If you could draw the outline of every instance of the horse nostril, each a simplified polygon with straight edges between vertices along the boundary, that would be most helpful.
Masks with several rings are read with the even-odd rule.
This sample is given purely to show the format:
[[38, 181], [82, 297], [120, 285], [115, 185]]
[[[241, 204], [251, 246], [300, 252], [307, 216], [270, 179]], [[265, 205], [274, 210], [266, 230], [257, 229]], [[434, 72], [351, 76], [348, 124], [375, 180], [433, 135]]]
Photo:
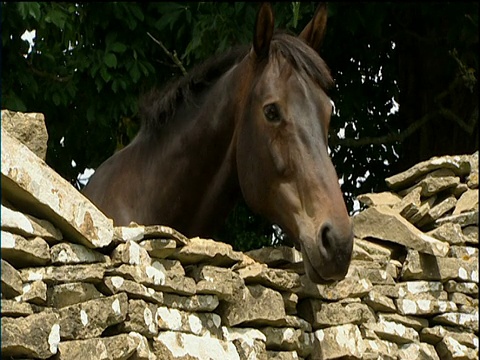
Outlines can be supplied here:
[[319, 233], [319, 242], [318, 244], [320, 248], [320, 250], [322, 254], [325, 258], [329, 258], [333, 249], [334, 243], [333, 245], [332, 232], [332, 226], [328, 223], [324, 223], [321, 228], [321, 230]]

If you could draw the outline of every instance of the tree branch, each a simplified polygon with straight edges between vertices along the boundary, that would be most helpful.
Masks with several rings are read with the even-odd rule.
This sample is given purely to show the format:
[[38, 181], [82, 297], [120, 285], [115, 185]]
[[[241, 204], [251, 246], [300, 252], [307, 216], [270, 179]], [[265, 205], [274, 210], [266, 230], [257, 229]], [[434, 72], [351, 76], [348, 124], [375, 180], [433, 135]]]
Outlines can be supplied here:
[[180, 60], [179, 60], [175, 50], [174, 50], [173, 54], [164, 46], [162, 42], [153, 37], [148, 31], [147, 34], [153, 41], [159, 45], [162, 49], [170, 58], [174, 63], [181, 71], [184, 76], [186, 76], [187, 72]]

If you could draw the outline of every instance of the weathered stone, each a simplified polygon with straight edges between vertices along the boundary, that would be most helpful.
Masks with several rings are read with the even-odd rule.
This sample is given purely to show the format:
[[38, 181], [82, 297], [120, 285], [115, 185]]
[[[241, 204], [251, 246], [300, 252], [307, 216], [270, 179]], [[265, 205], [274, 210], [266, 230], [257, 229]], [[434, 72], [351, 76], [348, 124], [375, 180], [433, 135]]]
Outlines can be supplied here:
[[390, 298], [398, 298], [399, 296], [399, 284], [395, 284], [393, 285], [377, 285], [373, 286], [372, 291], [374, 291], [382, 295], [386, 296]]
[[288, 291], [299, 286], [300, 282], [298, 274], [290, 271], [278, 269], [270, 269], [264, 264], [256, 263], [236, 271], [246, 284], [260, 284], [277, 290]]
[[232, 301], [236, 298], [238, 292], [241, 292], [244, 286], [244, 282], [237, 273], [229, 269], [208, 265], [202, 265], [192, 269], [192, 275], [197, 283], [196, 288], [198, 294], [210, 294], [217, 295], [221, 299]]
[[303, 260], [301, 252], [292, 247], [282, 246], [278, 246], [274, 247], [264, 247], [259, 249], [253, 250], [246, 252], [247, 255], [258, 262], [266, 264], [270, 267], [282, 267], [286, 265], [294, 265], [301, 264], [303, 268]]
[[470, 190], [470, 189], [463, 193], [456, 204], [455, 208], [452, 215], [456, 215], [460, 214], [464, 212], [468, 212], [476, 210], [478, 211], [479, 205], [479, 189], [474, 190]]
[[369, 280], [365, 279], [359, 279], [356, 277], [348, 277], [338, 282], [331, 284], [315, 284], [305, 275], [300, 276], [301, 285], [298, 289], [294, 289], [294, 292], [298, 294], [300, 298], [310, 297], [332, 301], [336, 301], [347, 298], [361, 297], [367, 294], [371, 290], [373, 286]]
[[125, 279], [119, 276], [113, 276], [111, 277], [105, 277], [103, 284], [104, 284], [104, 292], [113, 295], [119, 293], [124, 292], [128, 295], [129, 299], [141, 299], [155, 303], [159, 304], [163, 304], [163, 293], [154, 290], [134, 281]]
[[417, 332], [412, 328], [404, 325], [400, 323], [389, 321], [380, 321], [376, 323], [367, 323], [363, 324], [364, 327], [373, 331], [383, 340], [391, 341], [398, 344], [402, 344], [419, 341], [419, 336]]
[[23, 318], [14, 318], [2, 317], [1, 326], [1, 348], [2, 358], [11, 356], [14, 357], [21, 357], [47, 359], [57, 353], [57, 348], [60, 341], [59, 326], [59, 319], [57, 314], [51, 313], [43, 312], [38, 314], [33, 314]]
[[129, 226], [119, 227], [114, 227], [114, 239], [119, 242], [135, 241], [139, 241], [143, 239], [172, 239], [180, 246], [186, 245], [190, 240], [178, 231], [167, 226], [159, 225], [151, 225], [147, 226], [139, 225], [133, 222]]
[[451, 169], [457, 175], [462, 176], [470, 173], [471, 165], [471, 156], [467, 155], [463, 155], [459, 156], [452, 156], [432, 157], [431, 159], [418, 163], [407, 170], [403, 172], [390, 177], [385, 180], [388, 186], [393, 189], [404, 188], [412, 184], [421, 176], [437, 169]]
[[42, 281], [38, 280], [33, 282], [23, 284], [23, 293], [15, 298], [18, 301], [27, 302], [38, 305], [45, 305], [47, 300], [47, 285]]
[[362, 203], [370, 207], [375, 206], [379, 206], [384, 205], [389, 206], [393, 206], [400, 202], [402, 198], [398, 195], [390, 192], [383, 192], [379, 193], [370, 193], [359, 195], [357, 196], [357, 200]]
[[409, 316], [403, 316], [398, 314], [390, 313], [379, 313], [378, 316], [379, 321], [384, 321], [393, 322], [405, 325], [406, 327], [410, 327], [417, 331], [421, 331], [424, 328], [428, 328], [429, 324], [428, 320], [424, 318]]
[[11, 209], [2, 205], [1, 206], [1, 228], [6, 231], [26, 237], [40, 237], [52, 243], [62, 240], [63, 236], [61, 232], [50, 223], [50, 222], [33, 217]]
[[165, 293], [163, 296], [163, 305], [171, 308], [193, 312], [210, 312], [216, 309], [219, 304], [219, 298], [215, 295], [196, 295], [187, 297], [174, 294]]
[[463, 305], [470, 307], [478, 307], [478, 299], [475, 299], [470, 296], [460, 293], [452, 293], [450, 294], [449, 295], [449, 300], [453, 302], [458, 305], [458, 306]]
[[449, 223], [445, 223], [440, 226], [429, 232], [426, 234], [428, 235], [442, 241], [445, 241], [452, 245], [459, 244], [464, 244], [468, 241], [468, 237], [463, 234], [461, 226], [459, 224]]
[[120, 263], [132, 265], [138, 265], [142, 264], [146, 266], [151, 264], [151, 259], [149, 254], [146, 249], [142, 247], [134, 241], [129, 240], [124, 243], [120, 244], [115, 248], [111, 254], [112, 261], [116, 264], [120, 264]]
[[111, 260], [108, 257], [97, 251], [86, 247], [82, 245], [64, 242], [55, 245], [50, 248], [51, 261], [53, 265], [54, 264], [68, 265], [75, 264], [102, 263], [102, 262], [107, 263]]
[[396, 307], [392, 299], [388, 298], [388, 297], [375, 292], [376, 291], [372, 290], [362, 300], [372, 309], [377, 312], [383, 311], [384, 312], [396, 312]]
[[47, 290], [47, 304], [52, 307], [59, 309], [68, 306], [103, 297], [103, 294], [99, 292], [93, 284], [87, 283], [67, 283], [53, 286]]
[[19, 235], [12, 234], [8, 232], [1, 231], [1, 250], [2, 258], [18, 268], [30, 266], [39, 266], [47, 264], [50, 260], [50, 251], [48, 243], [40, 237], [36, 237], [28, 240]]
[[170, 257], [180, 260], [181, 264], [197, 264], [203, 262], [207, 262], [211, 265], [228, 267], [242, 260], [242, 254], [233, 250], [231, 245], [214, 241], [209, 239], [202, 239], [197, 237], [190, 239], [189, 243], [182, 247], [177, 249]]
[[[387, 271], [383, 269], [377, 268], [371, 268], [360, 265], [359, 267], [353, 260], [350, 265], [349, 271], [347, 277], [349, 276], [366, 279], [373, 285], [379, 285], [377, 284], [387, 285], [391, 285], [395, 284], [394, 278]], [[375, 262], [371, 262], [371, 264], [378, 264]]]
[[0, 308], [2, 317], [24, 317], [33, 314], [34, 312], [33, 306], [31, 304], [23, 302], [19, 302], [15, 300], [10, 300], [2, 299]]
[[402, 200], [393, 206], [392, 209], [408, 220], [409, 219], [416, 214], [417, 214], [421, 205], [421, 188], [419, 187], [414, 188], [403, 197]]
[[435, 349], [432, 345], [425, 343], [409, 343], [403, 345], [399, 347], [398, 352], [398, 360], [410, 360], [414, 359], [419, 360], [440, 360]]
[[348, 324], [344, 325], [336, 326], [315, 331], [314, 346], [311, 359], [321, 359], [326, 360], [331, 359], [335, 359], [343, 357], [350, 359], [362, 359], [362, 355], [366, 349], [360, 331], [356, 325]]
[[461, 344], [453, 338], [446, 335], [436, 346], [436, 350], [438, 354], [442, 360], [451, 360], [455, 359], [470, 360], [474, 360], [478, 359], [478, 346], [476, 350]]
[[414, 250], [410, 250], [407, 255], [401, 275], [403, 280], [439, 280], [443, 282], [449, 280], [459, 280], [469, 282], [478, 282], [478, 263], [475, 261], [466, 261], [454, 258], [441, 258], [426, 254], [422, 254]]
[[151, 257], [164, 259], [174, 253], [177, 246], [177, 242], [172, 239], [164, 239], [158, 238], [160, 239], [150, 239], [140, 242], [140, 246], [142, 246], [148, 253]]
[[266, 341], [265, 335], [259, 330], [251, 328], [234, 328], [222, 327], [224, 340], [234, 344], [238, 353], [240, 359], [249, 359], [266, 360], [271, 358], [267, 354], [265, 343]]
[[356, 236], [362, 238], [371, 237], [400, 244], [409, 248], [417, 250], [422, 252], [440, 256], [444, 256], [448, 253], [449, 247], [448, 243], [443, 242], [436, 239], [423, 233], [394, 211], [387, 207], [375, 207], [367, 209], [353, 217], [354, 227], [354, 232]]
[[431, 327], [427, 327], [421, 330], [420, 334], [420, 338], [422, 342], [425, 342], [430, 344], [435, 345], [440, 341], [442, 340], [444, 336], [448, 333], [448, 331], [445, 327], [438, 325]]
[[466, 261], [473, 261], [478, 258], [478, 254], [479, 250], [478, 247], [466, 246], [451, 246], [448, 255], [450, 257], [452, 257]]
[[455, 207], [457, 200], [453, 195], [448, 197], [432, 207], [430, 209], [426, 215], [417, 223], [416, 222], [417, 227], [423, 227], [432, 223], [451, 210]]
[[271, 322], [280, 320], [286, 317], [285, 310], [283, 304], [283, 299], [280, 293], [260, 285], [252, 285], [250, 286], [245, 286], [241, 294], [242, 302], [225, 302], [219, 306], [219, 310], [224, 324], [228, 326], [233, 326], [241, 324], [247, 324], [270, 325]]
[[298, 295], [294, 293], [281, 292], [283, 299], [285, 308], [287, 315], [293, 315], [297, 313]]
[[478, 225], [479, 212], [478, 209], [474, 211], [464, 212], [462, 213], [457, 215], [453, 215], [441, 218], [435, 221], [435, 226], [439, 226], [445, 223], [449, 222], [453, 223], [458, 224], [463, 227], [465, 227], [471, 225]]
[[452, 293], [454, 292], [458, 292], [474, 296], [478, 296], [478, 284], [471, 282], [457, 282], [453, 280], [448, 280], [444, 285], [445, 290], [448, 292]]
[[418, 223], [420, 223], [428, 214], [437, 199], [436, 195], [434, 195], [421, 202], [420, 206], [417, 208], [412, 208], [411, 212], [406, 216], [404, 216], [410, 223], [416, 225], [418, 228]]
[[5, 260], [1, 259], [1, 288], [2, 298], [10, 299], [17, 296], [22, 294], [23, 290], [22, 287], [22, 278], [19, 272], [11, 265]]
[[462, 229], [463, 233], [467, 238], [468, 239], [467, 242], [475, 244], [477, 244], [479, 243], [479, 239], [478, 226], [468, 226]]
[[312, 299], [305, 299], [299, 304], [298, 309], [299, 314], [311, 324], [314, 329], [323, 328], [331, 326], [342, 325], [351, 323], [357, 325], [362, 323], [375, 321], [375, 314], [367, 305], [359, 303], [342, 303], [336, 302], [330, 303]]
[[147, 338], [140, 334], [135, 332], [130, 332], [128, 335], [138, 340], [138, 344], [135, 353], [127, 360], [159, 360], [153, 351], [153, 345], [149, 342]]
[[479, 185], [479, 163], [478, 156], [479, 158], [479, 153], [477, 150], [475, 153], [471, 155], [469, 159], [470, 161], [471, 168], [470, 173], [467, 177], [466, 179], [467, 181], [467, 185], [472, 189], [477, 189]]
[[77, 304], [64, 307], [59, 310], [60, 320], [60, 335], [63, 340], [78, 340], [99, 337], [107, 327], [117, 324], [125, 320], [128, 307], [127, 295], [124, 293], [113, 296], [90, 300]]
[[122, 332], [136, 332], [148, 338], [153, 338], [158, 332], [158, 327], [156, 319], [156, 314], [158, 307], [157, 305], [148, 303], [142, 300], [128, 300], [128, 310], [126, 319], [120, 326]]
[[98, 283], [102, 281], [105, 271], [105, 264], [95, 263], [96, 264], [76, 265], [51, 266], [40, 268], [27, 268], [19, 270], [21, 278], [26, 282], [38, 280], [42, 280], [48, 284], [52, 284], [76, 282], [81, 282]]
[[362, 355], [362, 360], [397, 360], [398, 350], [398, 345], [392, 342], [381, 340], [377, 338], [375, 340], [369, 339], [364, 339], [365, 352]]
[[398, 293], [400, 298], [409, 297], [414, 298], [412, 299], [418, 298], [417, 294], [430, 293], [436, 294], [437, 299], [439, 293], [443, 291], [443, 286], [441, 282], [435, 281], [430, 281], [421, 280], [417, 281], [408, 281], [397, 284], [398, 289]]
[[2, 164], [1, 168], [2, 176], [1, 182], [2, 192], [8, 199], [12, 199], [20, 207], [30, 209], [32, 215], [49, 219], [66, 237], [89, 247], [105, 247], [112, 241], [113, 233], [113, 225], [112, 220], [108, 218], [81, 194], [66, 180], [56, 173], [22, 144], [2, 129], [1, 154]]
[[56, 359], [61, 360], [79, 359], [98, 360], [129, 360], [136, 350], [140, 340], [136, 337], [125, 334], [114, 335], [114, 336], [82, 340], [78, 340], [64, 341], [59, 344], [58, 349], [59, 350]]
[[[419, 187], [421, 190], [420, 194], [424, 197], [429, 197], [437, 194], [438, 193], [451, 188], [455, 188], [460, 182], [460, 178], [456, 176], [441, 176], [441, 173], [437, 175], [433, 173], [428, 174], [414, 185], [410, 188], [405, 190], [400, 191], [400, 194], [404, 194], [409, 192], [413, 190], [413, 188]], [[438, 171], [442, 171], [445, 169], [440, 169]]]
[[291, 328], [286, 328], [264, 327], [259, 330], [266, 336], [266, 348], [270, 350], [296, 351], [300, 357], [307, 357], [311, 353], [313, 349], [314, 335], [311, 333], [306, 333], [302, 330]]
[[435, 316], [431, 321], [435, 324], [441, 324], [461, 327], [472, 330], [478, 333], [478, 306], [476, 312], [472, 314], [452, 312], [446, 312], [442, 314]]
[[420, 299], [416, 300], [412, 299], [396, 299], [395, 301], [400, 314], [405, 315], [433, 315], [453, 311], [457, 311], [457, 307], [455, 303], [450, 301], [440, 300], [428, 300]]
[[466, 183], [461, 183], [457, 185], [456, 188], [451, 190], [451, 192], [457, 199], [460, 198], [461, 195], [469, 189], [469, 188]]
[[43, 114], [30, 112], [31, 113], [25, 113], [6, 110], [1, 110], [1, 123], [2, 129], [4, 129], [12, 136], [22, 143], [44, 162], [46, 158], [48, 135], [45, 123], [45, 119]]
[[210, 336], [200, 336], [170, 331], [165, 332], [161, 332], [154, 338], [153, 343], [154, 352], [158, 359], [167, 360], [176, 360], [211, 359], [234, 360], [240, 360], [238, 353], [234, 344], [231, 342], [224, 341]]
[[354, 246], [357, 246], [362, 249], [366, 251], [374, 260], [379, 261], [387, 261], [391, 258], [392, 250], [386, 246], [380, 245], [368, 240], [369, 239], [363, 240], [365, 239], [354, 238]]

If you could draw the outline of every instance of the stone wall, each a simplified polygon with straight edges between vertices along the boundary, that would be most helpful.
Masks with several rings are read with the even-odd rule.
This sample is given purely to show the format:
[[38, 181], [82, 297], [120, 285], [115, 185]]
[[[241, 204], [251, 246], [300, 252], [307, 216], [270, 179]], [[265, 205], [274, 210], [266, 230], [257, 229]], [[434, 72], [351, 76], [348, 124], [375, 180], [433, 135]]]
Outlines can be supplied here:
[[[187, 238], [173, 229], [163, 226], [145, 226], [116, 227], [72, 186], [58, 175], [20, 141], [2, 128], [1, 293], [2, 359], [196, 359], [477, 359], [478, 352], [478, 154], [433, 158], [386, 180], [392, 192], [361, 195], [358, 199], [368, 207], [354, 216], [355, 243], [352, 263], [347, 278], [333, 285], [315, 285], [305, 277], [300, 253], [288, 247], [265, 248], [245, 253], [236, 252], [228, 245], [207, 239]], [[17, 114], [16, 122], [38, 116]]]

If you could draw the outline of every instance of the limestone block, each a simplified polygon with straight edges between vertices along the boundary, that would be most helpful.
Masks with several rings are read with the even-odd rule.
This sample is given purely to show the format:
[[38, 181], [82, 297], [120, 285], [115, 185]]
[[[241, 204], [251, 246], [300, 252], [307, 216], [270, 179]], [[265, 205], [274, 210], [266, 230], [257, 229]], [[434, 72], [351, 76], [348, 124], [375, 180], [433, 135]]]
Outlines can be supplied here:
[[136, 332], [148, 338], [152, 338], [158, 334], [158, 327], [156, 319], [156, 314], [158, 306], [154, 304], [148, 303], [142, 300], [130, 300], [128, 302], [128, 310], [126, 319], [120, 326], [121, 330], [126, 333], [131, 332]]
[[300, 276], [301, 285], [298, 289], [294, 289], [294, 292], [298, 294], [300, 299], [301, 298], [309, 297], [332, 301], [336, 301], [348, 298], [352, 298], [361, 297], [367, 294], [373, 287], [372, 283], [367, 279], [355, 277], [348, 277], [338, 282], [331, 284], [315, 284], [305, 275]]
[[390, 341], [399, 344], [404, 344], [419, 341], [419, 335], [417, 331], [400, 323], [389, 321], [384, 320], [376, 323], [367, 323], [363, 324], [364, 327], [373, 331], [378, 335], [380, 339]]
[[109, 219], [69, 183], [50, 168], [27, 148], [2, 129], [1, 154], [2, 164], [1, 168], [2, 176], [2, 194], [20, 207], [29, 209], [32, 215], [43, 218], [48, 218], [67, 237], [88, 247], [103, 247], [109, 245], [113, 237], [113, 221]]
[[298, 295], [294, 293], [285, 292], [281, 292], [282, 295], [286, 312], [289, 315], [293, 315], [297, 313]]
[[60, 335], [62, 340], [78, 340], [99, 337], [107, 327], [120, 323], [125, 320], [128, 308], [127, 295], [123, 293], [113, 296], [90, 300], [77, 304], [64, 307], [59, 310], [60, 320]]
[[90, 283], [76, 282], [71, 283], [61, 284], [51, 286], [47, 291], [47, 302], [48, 306], [58, 309], [68, 306], [103, 297], [104, 295], [98, 291], [94, 285]]
[[459, 224], [462, 228], [471, 225], [477, 225], [478, 227], [479, 221], [479, 213], [478, 209], [474, 211], [464, 212], [460, 214], [443, 217], [435, 221], [435, 225], [438, 226], [449, 222], [457, 224]]
[[10, 232], [1, 231], [1, 250], [2, 258], [17, 268], [32, 266], [39, 266], [47, 264], [50, 260], [50, 249], [48, 243], [40, 237], [36, 237], [32, 239], [26, 239], [22, 236], [9, 233]]
[[110, 260], [110, 258], [97, 251], [84, 246], [84, 245], [63, 242], [50, 247], [51, 264], [60, 265], [85, 264], [94, 263], [108, 263]]
[[170, 239], [175, 241], [178, 246], [182, 246], [188, 244], [189, 239], [179, 232], [178, 231], [167, 226], [159, 225], [148, 225], [150, 226], [139, 225], [133, 222], [129, 226], [117, 227], [114, 228], [114, 238], [116, 242], [139, 241], [145, 239]]
[[478, 247], [468, 246], [451, 246], [450, 249], [448, 256], [451, 257], [459, 259], [466, 261], [474, 261], [479, 258], [478, 257], [478, 253], [479, 251]]
[[219, 304], [219, 298], [215, 295], [204, 295], [182, 296], [174, 294], [164, 293], [163, 296], [163, 305], [169, 308], [171, 308], [193, 312], [211, 312], [215, 310]]
[[240, 359], [249, 359], [264, 360], [271, 359], [271, 353], [267, 352], [265, 343], [266, 341], [265, 335], [257, 329], [249, 328], [234, 328], [222, 327], [224, 340], [234, 344], [238, 353]]
[[313, 333], [307, 333], [299, 329], [289, 328], [264, 327], [260, 329], [266, 338], [266, 349], [289, 351], [296, 351], [299, 356], [304, 358], [311, 354], [313, 347], [314, 337]]
[[466, 227], [462, 229], [463, 234], [467, 237], [468, 240], [467, 241], [468, 243], [477, 244], [479, 243], [479, 239], [478, 226], [466, 226]]
[[274, 247], [264, 247], [260, 249], [253, 250], [246, 252], [247, 255], [258, 262], [266, 264], [270, 267], [283, 267], [287, 265], [296, 265], [300, 264], [303, 268], [303, 260], [301, 252], [292, 247], [284, 246], [278, 246]]
[[105, 264], [100, 263], [88, 264], [54, 266], [50, 266], [39, 268], [27, 268], [18, 270], [23, 281], [26, 282], [38, 280], [42, 280], [48, 284], [53, 284], [77, 282], [100, 283], [104, 277], [105, 269]]
[[99, 360], [103, 360], [107, 359], [112, 360], [122, 360], [131, 359], [138, 346], [140, 341], [137, 337], [131, 336], [128, 334], [121, 334], [107, 337], [82, 340], [61, 341], [58, 347], [58, 355], [56, 359], [61, 360], [80, 359]]
[[41, 159], [45, 161], [47, 149], [48, 135], [45, 123], [44, 115], [40, 113], [25, 113], [6, 110], [1, 110], [1, 123], [2, 129], [5, 129], [10, 135], [14, 137], [22, 143]]
[[398, 360], [409, 360], [413, 359], [420, 360], [439, 360], [444, 358], [439, 358], [435, 349], [432, 345], [425, 343], [409, 343], [403, 345], [399, 347], [398, 352]]
[[392, 249], [387, 246], [381, 245], [368, 240], [369, 239], [364, 239], [354, 238], [354, 246], [357, 246], [367, 252], [374, 260], [379, 261], [387, 261], [391, 259], [392, 253]]
[[362, 356], [362, 360], [397, 360], [398, 352], [398, 345], [392, 342], [382, 340], [378, 339], [364, 339], [365, 351]]
[[396, 299], [395, 301], [400, 314], [405, 315], [415, 315], [419, 316], [428, 315], [434, 315], [447, 312], [456, 311], [458, 310], [456, 305], [453, 301], [437, 300], [415, 299]]
[[477, 210], [478, 212], [479, 204], [479, 190], [477, 189], [473, 190], [469, 189], [460, 196], [453, 212], [453, 215], [457, 215], [462, 213]]
[[461, 344], [453, 338], [446, 335], [436, 346], [437, 352], [441, 359], [449, 360], [458, 359], [474, 360], [478, 359], [478, 345], [477, 349], [473, 349]]
[[438, 298], [440, 293], [443, 291], [443, 284], [438, 281], [431, 281], [419, 280], [417, 281], [408, 281], [402, 282], [398, 284], [398, 293], [400, 298], [408, 297], [413, 299], [418, 298], [418, 294], [430, 293], [435, 295], [436, 298]]
[[378, 317], [379, 321], [384, 321], [395, 322], [406, 326], [412, 328], [418, 332], [425, 328], [428, 328], [429, 324], [428, 320], [424, 318], [411, 316], [404, 316], [394, 313], [378, 313]]
[[[413, 188], [419, 187], [421, 189], [420, 194], [424, 197], [430, 197], [448, 189], [456, 188], [460, 182], [460, 178], [456, 176], [442, 176], [437, 175], [432, 172], [425, 177], [420, 180], [411, 188], [401, 191], [400, 190], [400, 194], [407, 193], [413, 190]], [[443, 172], [443, 169], [438, 170]]]
[[38, 219], [34, 217], [11, 209], [2, 205], [1, 206], [1, 229], [11, 233], [21, 235], [25, 237], [40, 237], [51, 243], [55, 243], [63, 239], [62, 233], [49, 222], [45, 220]]
[[151, 261], [150, 255], [146, 249], [134, 241], [129, 240], [124, 243], [119, 244], [112, 252], [110, 256], [112, 260], [115, 264], [118, 264], [141, 265], [141, 264], [146, 266], [150, 265]]
[[335, 359], [343, 357], [351, 359], [362, 359], [362, 355], [366, 349], [360, 332], [357, 326], [352, 324], [347, 324], [345, 325], [335, 326], [315, 331], [314, 347], [311, 358], [314, 359], [321, 359], [326, 360], [331, 359]]
[[164, 239], [161, 238], [157, 239], [149, 239], [141, 241], [140, 244], [148, 253], [152, 258], [158, 258], [162, 259], [168, 257], [175, 252], [177, 246], [177, 242], [172, 239]]
[[416, 222], [417, 227], [424, 227], [432, 223], [451, 210], [455, 207], [457, 201], [455, 197], [452, 195], [450, 196], [431, 207], [427, 214], [417, 223]]
[[32, 305], [28, 303], [20, 302], [13, 300], [2, 299], [0, 307], [2, 317], [12, 317], [10, 318], [19, 317], [25, 317], [34, 313], [34, 309]]
[[269, 325], [273, 322], [284, 319], [287, 316], [284, 308], [282, 295], [278, 292], [260, 285], [244, 286], [240, 299], [243, 301], [229, 302], [225, 302], [220, 305], [219, 309], [223, 322], [227, 326], [233, 326], [241, 324], [246, 324]]
[[120, 276], [109, 276], [104, 278], [103, 282], [104, 288], [101, 290], [105, 293], [112, 295], [124, 292], [128, 295], [129, 299], [142, 299], [151, 302], [155, 304], [162, 304], [164, 298], [163, 293], [154, 290], [134, 281], [125, 279]]
[[379, 206], [384, 205], [392, 207], [400, 202], [402, 198], [398, 195], [390, 192], [382, 192], [380, 193], [370, 193], [359, 195], [357, 196], [357, 200], [363, 204], [370, 207], [375, 206]]
[[242, 254], [233, 250], [231, 245], [214, 241], [209, 239], [202, 239], [197, 237], [190, 239], [189, 243], [182, 247], [177, 249], [170, 257], [180, 260], [181, 264], [196, 264], [204, 262], [207, 262], [211, 265], [228, 267], [242, 260], [243, 258]]
[[2, 336], [1, 347], [2, 358], [11, 356], [14, 357], [20, 357], [46, 359], [56, 354], [58, 345], [60, 341], [60, 335], [59, 318], [57, 314], [50, 312], [43, 312], [30, 315], [23, 318], [14, 318], [2, 317], [1, 326], [1, 332]]
[[431, 320], [435, 324], [441, 324], [445, 325], [456, 326], [472, 330], [478, 333], [478, 306], [475, 310], [475, 313], [471, 314], [467, 313], [447, 312], [436, 316]]
[[240, 269], [236, 271], [246, 284], [260, 284], [281, 291], [288, 291], [299, 286], [300, 285], [299, 274], [290, 271], [279, 269], [273, 269], [269, 268], [264, 264], [256, 263]]
[[458, 224], [448, 222], [443, 224], [429, 232], [426, 234], [439, 240], [448, 242], [449, 244], [456, 245], [463, 245], [468, 241], [468, 237], [463, 234], [462, 227]]
[[159, 360], [153, 351], [153, 347], [151, 343], [147, 338], [140, 334], [135, 332], [130, 332], [128, 335], [138, 340], [138, 344], [135, 353], [127, 360]]
[[201, 265], [193, 268], [192, 271], [192, 275], [197, 283], [196, 287], [198, 294], [212, 294], [217, 296], [221, 299], [224, 299], [230, 301], [234, 301], [245, 286], [243, 281], [237, 273], [229, 269], [208, 265]]
[[420, 176], [438, 169], [451, 169], [456, 175], [461, 176], [469, 174], [471, 167], [471, 155], [464, 155], [456, 156], [452, 156], [432, 157], [431, 159], [418, 163], [405, 171], [390, 177], [385, 180], [388, 186], [393, 189], [404, 188], [414, 183]]
[[397, 213], [386, 207], [369, 208], [353, 217], [355, 236], [362, 238], [371, 237], [396, 243], [422, 252], [439, 256], [444, 256], [448, 253], [449, 247], [448, 243], [440, 241], [423, 233]]
[[19, 295], [23, 293], [22, 284], [22, 278], [20, 273], [11, 265], [5, 260], [1, 259], [1, 288], [2, 298], [10, 299]]
[[469, 282], [457, 282], [453, 280], [448, 280], [444, 285], [445, 290], [450, 293], [457, 292], [458, 292], [474, 296], [478, 296], [478, 285], [477, 283]]
[[41, 305], [46, 305], [47, 297], [47, 285], [42, 281], [38, 280], [33, 282], [23, 284], [23, 290], [22, 294], [16, 297], [15, 300], [21, 302], [27, 302], [38, 305], [43, 306]]
[[389, 298], [372, 290], [363, 298], [363, 302], [365, 303], [372, 309], [376, 312], [396, 312], [396, 308], [395, 304], [392, 299]]

